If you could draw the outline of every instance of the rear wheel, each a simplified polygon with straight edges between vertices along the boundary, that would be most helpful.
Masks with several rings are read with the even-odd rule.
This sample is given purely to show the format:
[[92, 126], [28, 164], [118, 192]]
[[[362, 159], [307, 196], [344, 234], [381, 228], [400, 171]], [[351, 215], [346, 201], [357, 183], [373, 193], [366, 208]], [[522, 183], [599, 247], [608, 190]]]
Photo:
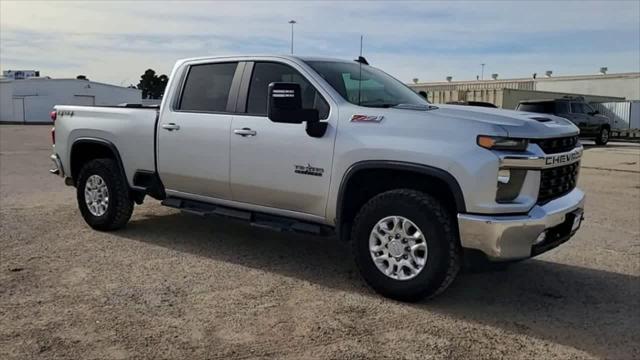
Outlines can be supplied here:
[[84, 164], [79, 173], [77, 185], [77, 199], [79, 208], [84, 219], [93, 229], [105, 231], [114, 230], [124, 227], [130, 218], [133, 210], [133, 202], [130, 196], [126, 180], [122, 175], [115, 161], [111, 159], [95, 159]]
[[407, 189], [399, 189], [390, 191], [377, 195], [362, 207], [355, 219], [352, 237], [352, 245], [357, 265], [365, 281], [376, 291], [387, 297], [405, 301], [416, 301], [426, 297], [432, 297], [443, 291], [453, 282], [460, 268], [460, 255], [458, 239], [453, 229], [452, 217], [438, 201], [429, 195], [418, 191]]
[[610, 132], [608, 128], [606, 127], [602, 127], [598, 135], [595, 140], [596, 144], [601, 145], [606, 145], [609, 140]]

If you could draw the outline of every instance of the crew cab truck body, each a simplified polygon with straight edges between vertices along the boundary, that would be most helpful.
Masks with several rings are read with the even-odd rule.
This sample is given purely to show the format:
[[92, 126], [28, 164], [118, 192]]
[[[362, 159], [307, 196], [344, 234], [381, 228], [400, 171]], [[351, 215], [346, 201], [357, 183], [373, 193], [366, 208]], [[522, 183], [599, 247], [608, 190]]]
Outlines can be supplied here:
[[329, 233], [351, 242], [355, 259], [365, 280], [379, 293], [399, 299], [414, 300], [440, 293], [454, 280], [464, 256], [479, 254], [491, 261], [511, 261], [532, 257], [569, 239], [580, 225], [585, 195], [576, 185], [582, 148], [577, 139], [578, 129], [567, 120], [550, 115], [541, 120], [539, 114], [476, 107], [447, 105], [432, 106], [403, 84], [362, 60], [354, 61], [286, 56], [246, 56], [187, 59], [175, 64], [160, 108], [55, 106], [53, 172], [65, 178], [66, 183], [77, 188], [78, 207], [87, 223], [97, 230], [113, 230], [125, 226], [135, 205], [148, 196], [162, 200], [162, 204], [202, 215], [218, 215], [243, 219], [260, 227], [320, 234]]
[[610, 138], [611, 126], [610, 120], [586, 103], [583, 97], [573, 97], [567, 96], [559, 99], [545, 100], [525, 100], [520, 102], [516, 110], [521, 111], [540, 113], [547, 114], [551, 114], [568, 119], [580, 129], [580, 138], [593, 139], [599, 145], [606, 145]]

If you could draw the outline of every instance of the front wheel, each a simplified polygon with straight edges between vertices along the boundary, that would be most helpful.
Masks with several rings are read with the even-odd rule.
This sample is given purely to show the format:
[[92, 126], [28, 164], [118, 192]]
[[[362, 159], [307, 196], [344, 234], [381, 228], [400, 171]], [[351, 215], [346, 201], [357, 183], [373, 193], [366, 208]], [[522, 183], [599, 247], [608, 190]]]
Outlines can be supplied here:
[[597, 145], [606, 145], [609, 140], [610, 132], [608, 128], [604, 127], [603, 126], [595, 140], [595, 141]]
[[416, 301], [426, 297], [433, 297], [446, 289], [454, 280], [460, 268], [460, 254], [458, 238], [454, 230], [453, 219], [450, 213], [432, 196], [418, 191], [407, 189], [399, 189], [390, 191], [377, 195], [364, 205], [356, 217], [352, 234], [352, 244], [357, 265], [365, 281], [376, 291], [388, 297], [404, 301]]
[[132, 215], [133, 204], [126, 181], [115, 161], [111, 159], [95, 159], [84, 164], [79, 173], [77, 185], [77, 202], [82, 215], [87, 224], [96, 230], [109, 231], [124, 227]]

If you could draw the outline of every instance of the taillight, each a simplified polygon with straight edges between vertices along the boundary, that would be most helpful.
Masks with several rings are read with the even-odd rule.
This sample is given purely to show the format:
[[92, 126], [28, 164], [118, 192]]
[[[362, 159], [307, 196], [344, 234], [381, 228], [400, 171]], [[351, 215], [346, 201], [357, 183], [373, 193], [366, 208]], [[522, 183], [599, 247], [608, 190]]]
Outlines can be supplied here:
[[51, 132], [51, 134], [52, 144], [55, 145], [55, 122], [57, 118], [57, 110], [56, 112], [55, 110], [50, 113], [50, 117], [54, 124], [54, 127], [52, 127]]

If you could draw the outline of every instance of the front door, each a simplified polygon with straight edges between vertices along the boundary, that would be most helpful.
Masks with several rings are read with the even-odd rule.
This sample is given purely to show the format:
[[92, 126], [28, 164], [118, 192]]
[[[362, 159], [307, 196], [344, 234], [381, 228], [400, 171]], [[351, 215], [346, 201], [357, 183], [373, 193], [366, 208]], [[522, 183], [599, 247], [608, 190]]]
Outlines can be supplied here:
[[232, 111], [229, 111], [231, 86], [238, 67], [237, 62], [196, 64], [189, 66], [181, 94], [172, 109], [165, 109], [161, 115], [158, 126], [158, 171], [165, 188], [171, 191], [230, 200], [229, 177], [229, 133], [233, 117]]
[[[304, 76], [290, 64], [271, 62], [256, 62], [247, 64], [243, 81], [249, 83], [246, 99], [240, 94], [238, 112], [245, 113], [235, 115], [232, 124], [230, 146], [230, 180], [233, 200], [245, 203], [299, 212], [323, 217], [325, 213], [326, 201], [329, 189], [334, 144], [336, 131], [337, 111], [330, 111], [328, 102]], [[321, 120], [329, 123], [327, 131], [322, 138], [314, 138], [307, 135], [304, 124], [296, 124], [274, 123], [267, 118], [267, 88], [271, 82], [294, 82], [300, 84], [303, 98], [303, 108], [318, 108]]]

